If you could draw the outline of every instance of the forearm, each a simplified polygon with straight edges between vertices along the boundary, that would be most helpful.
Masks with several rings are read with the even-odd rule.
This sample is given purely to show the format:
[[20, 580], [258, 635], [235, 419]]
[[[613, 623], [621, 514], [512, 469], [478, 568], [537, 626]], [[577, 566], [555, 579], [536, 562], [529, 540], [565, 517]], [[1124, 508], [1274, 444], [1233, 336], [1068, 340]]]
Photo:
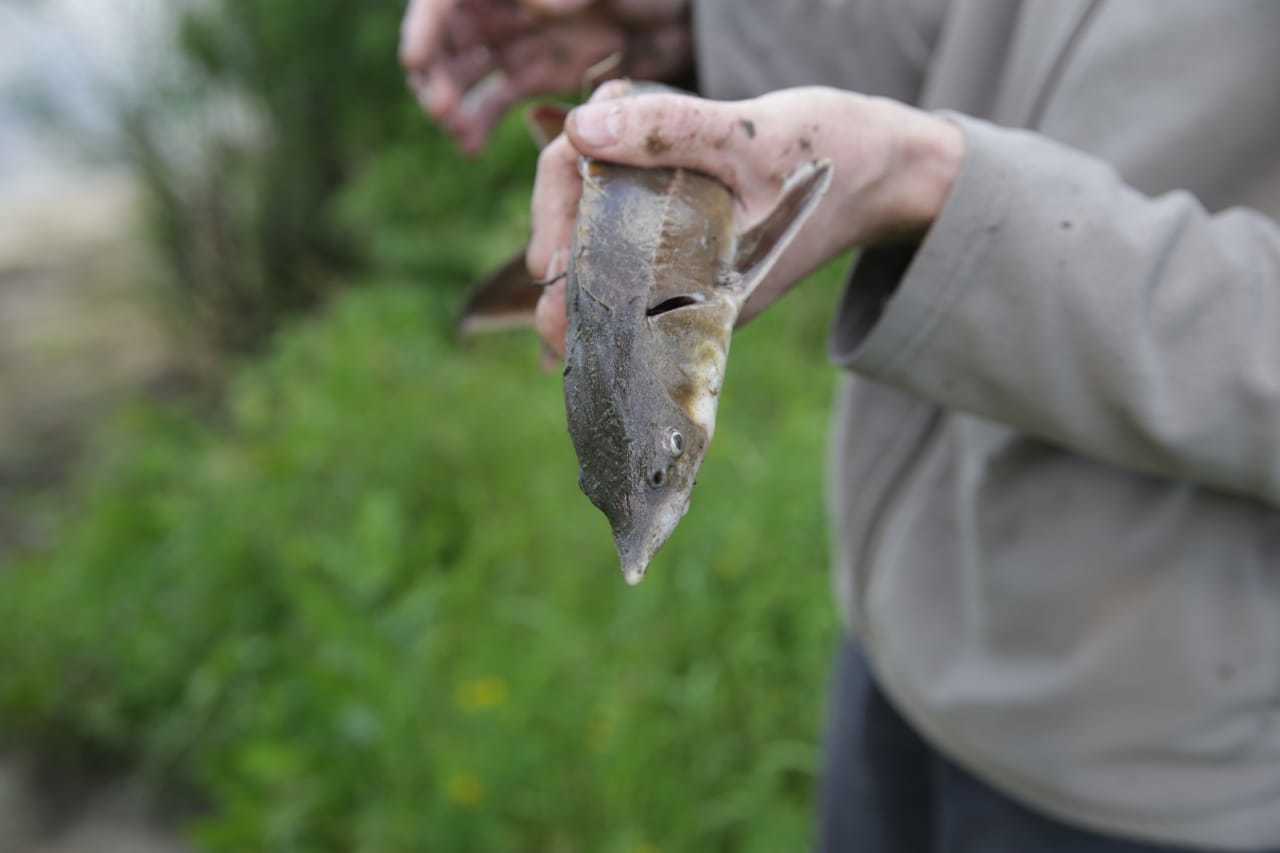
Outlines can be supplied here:
[[884, 288], [893, 266], [876, 257], [853, 280], [833, 346], [839, 361], [861, 372], [944, 405], [1000, 421], [1114, 464], [1280, 502], [1280, 229], [1258, 214], [1236, 210], [1212, 216], [1185, 193], [1150, 199], [1130, 189], [1103, 163], [1035, 136], [965, 120], [970, 151], [948, 204], [913, 258], [880, 317], [869, 295]]

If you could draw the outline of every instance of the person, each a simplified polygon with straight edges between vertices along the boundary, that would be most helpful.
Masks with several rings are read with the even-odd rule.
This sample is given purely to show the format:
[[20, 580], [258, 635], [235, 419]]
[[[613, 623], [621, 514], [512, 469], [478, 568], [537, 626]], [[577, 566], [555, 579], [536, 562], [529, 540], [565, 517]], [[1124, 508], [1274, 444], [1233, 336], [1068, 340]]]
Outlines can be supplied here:
[[[405, 20], [402, 58], [429, 111], [469, 145], [477, 145], [501, 108], [542, 87], [504, 47], [592, 24], [601, 57], [636, 31], [662, 36], [669, 50], [650, 76], [679, 75], [695, 59], [700, 95], [620, 95], [626, 84], [611, 84], [569, 116], [565, 134], [542, 153], [536, 182], [530, 272], [549, 279], [565, 267], [579, 186], [578, 154], [631, 165], [700, 168], [731, 186], [745, 222], [762, 214], [790, 167], [821, 157], [835, 165], [832, 189], [750, 308], [763, 311], [804, 275], [851, 246], [861, 249], [833, 324], [831, 355], [845, 371], [832, 459], [835, 583], [851, 638], [838, 656], [820, 826], [824, 849], [871, 851], [1115, 851], [1280, 849], [1280, 226], [1279, 3], [1181, 0], [696, 0], [528, 0], [511, 31], [478, 35], [497, 0], [414, 0]], [[539, 303], [541, 334], [563, 347], [563, 287], [555, 287]], [[494, 67], [506, 75], [487, 95], [461, 95]], [[557, 67], [567, 75], [600, 58], [585, 51]], [[485, 60], [461, 70], [467, 52], [483, 42]]]

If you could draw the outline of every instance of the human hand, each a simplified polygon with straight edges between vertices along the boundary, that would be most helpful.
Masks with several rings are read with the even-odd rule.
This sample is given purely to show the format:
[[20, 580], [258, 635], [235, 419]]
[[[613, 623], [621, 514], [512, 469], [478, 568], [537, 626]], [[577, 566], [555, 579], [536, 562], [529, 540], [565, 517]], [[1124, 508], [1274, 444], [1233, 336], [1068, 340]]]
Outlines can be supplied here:
[[[636, 167], [686, 167], [720, 178], [735, 194], [739, 234], [769, 212], [788, 175], [803, 162], [824, 159], [832, 162], [834, 177], [830, 191], [739, 316], [744, 323], [808, 274], [847, 249], [924, 232], [940, 212], [964, 154], [964, 138], [959, 128], [947, 120], [890, 100], [819, 87], [788, 89], [741, 102], [718, 102], [682, 95], [650, 94], [625, 97], [629, 84], [619, 81], [604, 85], [590, 103], [570, 112], [564, 133], [542, 152], [533, 197], [533, 234], [526, 261], [535, 278], [552, 279], [567, 269], [581, 190], [577, 161], [580, 155]], [[566, 327], [564, 282], [546, 289], [535, 312], [537, 329], [549, 347], [562, 356]]]
[[480, 150], [507, 109], [525, 97], [578, 91], [583, 87], [589, 72], [610, 56], [620, 55], [620, 61], [606, 76], [623, 74], [658, 80], [676, 78], [691, 65], [692, 45], [687, 15], [688, 0], [411, 0], [401, 26], [400, 59], [419, 102], [470, 154]]

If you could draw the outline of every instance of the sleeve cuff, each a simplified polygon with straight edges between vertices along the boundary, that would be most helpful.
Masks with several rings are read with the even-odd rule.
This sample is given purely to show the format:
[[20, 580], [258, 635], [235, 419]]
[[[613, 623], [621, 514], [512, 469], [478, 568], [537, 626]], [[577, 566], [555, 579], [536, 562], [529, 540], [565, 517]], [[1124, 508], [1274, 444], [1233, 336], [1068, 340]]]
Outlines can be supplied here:
[[965, 134], [966, 150], [960, 172], [942, 211], [918, 247], [888, 246], [865, 250], [854, 267], [838, 308], [830, 343], [830, 356], [836, 364], [876, 378], [888, 379], [905, 369], [962, 291], [973, 269], [1002, 227], [1006, 215], [1008, 171], [999, 154], [998, 128], [957, 113], [939, 113], [959, 126]]

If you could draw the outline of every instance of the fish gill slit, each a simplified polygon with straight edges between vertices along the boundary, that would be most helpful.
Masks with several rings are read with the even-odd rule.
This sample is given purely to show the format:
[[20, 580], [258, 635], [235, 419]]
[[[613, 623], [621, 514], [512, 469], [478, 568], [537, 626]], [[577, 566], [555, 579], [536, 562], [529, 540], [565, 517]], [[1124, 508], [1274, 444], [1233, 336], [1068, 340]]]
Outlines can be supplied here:
[[651, 317], [657, 316], [680, 308], [703, 303], [706, 298], [701, 294], [694, 294], [680, 295], [662, 301], [646, 310], [646, 316]]

